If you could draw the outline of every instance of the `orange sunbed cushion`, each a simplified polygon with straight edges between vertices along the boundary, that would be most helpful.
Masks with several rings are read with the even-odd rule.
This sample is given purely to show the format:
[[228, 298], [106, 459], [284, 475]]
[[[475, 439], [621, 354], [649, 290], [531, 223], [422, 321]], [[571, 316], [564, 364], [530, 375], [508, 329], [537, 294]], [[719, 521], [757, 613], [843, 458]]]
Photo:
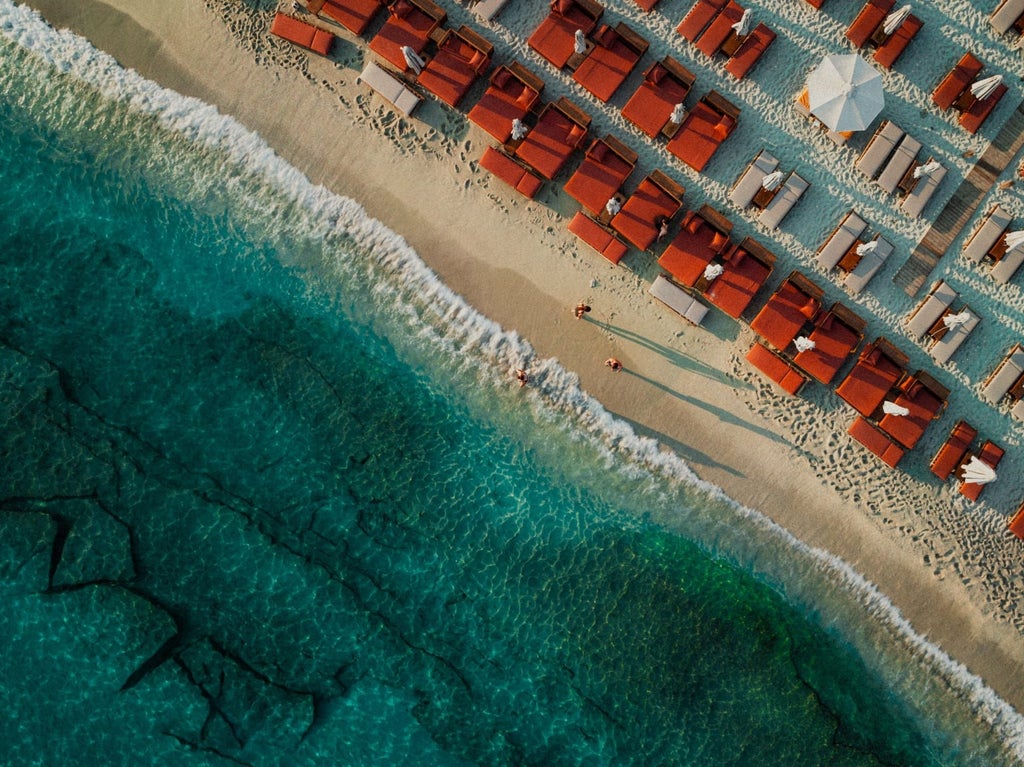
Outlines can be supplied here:
[[570, 231], [614, 264], [618, 264], [628, 250], [627, 246], [606, 229], [582, 212], [578, 211], [568, 225]]
[[885, 463], [891, 467], [895, 468], [905, 453], [904, 449], [895, 443], [883, 432], [862, 417], [858, 417], [850, 427], [848, 433]]
[[796, 394], [807, 380], [783, 359], [768, 349], [760, 343], [755, 343], [746, 355], [746, 359], [758, 370], [789, 394]]

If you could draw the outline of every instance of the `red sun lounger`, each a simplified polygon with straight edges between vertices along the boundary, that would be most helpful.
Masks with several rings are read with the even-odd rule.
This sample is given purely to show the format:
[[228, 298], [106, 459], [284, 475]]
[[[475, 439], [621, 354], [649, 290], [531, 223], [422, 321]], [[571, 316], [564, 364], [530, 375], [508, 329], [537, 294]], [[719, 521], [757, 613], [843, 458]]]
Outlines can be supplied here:
[[749, 305], [760, 288], [764, 285], [773, 269], [776, 256], [754, 240], [748, 237], [722, 254], [721, 261], [723, 272], [704, 289], [704, 296], [711, 303], [733, 318], [739, 318]]
[[876, 50], [873, 57], [880, 64], [887, 69], [891, 68], [913, 38], [922, 27], [924, 23], [911, 13], [901, 24]]
[[431, 33], [443, 24], [447, 18], [445, 11], [429, 0], [396, 0], [390, 6], [387, 20], [369, 44], [371, 50], [402, 72], [409, 68], [401, 49], [406, 45], [418, 54], [423, 52], [429, 41]]
[[846, 32], [846, 36], [858, 47], [863, 47], [868, 41], [895, 5], [895, 0], [868, 0]]
[[789, 346], [805, 326], [816, 318], [821, 308], [822, 289], [798, 272], [793, 272], [779, 287], [761, 310], [750, 323], [751, 329], [758, 335], [778, 350], [783, 351]]
[[746, 355], [746, 359], [760, 372], [789, 394], [796, 395], [808, 379], [788, 362], [758, 341], [749, 351]]
[[679, 159], [698, 172], [702, 171], [717, 149], [733, 131], [740, 111], [714, 91], [711, 91], [689, 112], [679, 129], [667, 145], [668, 150]]
[[992, 93], [984, 99], [976, 99], [972, 95], [970, 105], [960, 114], [959, 124], [972, 134], [976, 133], [1008, 90], [1008, 86], [1004, 83], [1000, 83]]
[[905, 453], [905, 450], [882, 431], [868, 421], [863, 417], [858, 417], [848, 430], [848, 434], [890, 467], [895, 468]]
[[500, 150], [488, 146], [481, 158], [480, 165], [484, 168], [529, 199], [533, 199], [542, 185], [542, 179], [530, 170]]
[[644, 78], [640, 85], [622, 109], [622, 115], [650, 137], [655, 138], [667, 124], [676, 105], [684, 102], [696, 78], [693, 74], [674, 59], [667, 55], [662, 61], [651, 64], [644, 73]]
[[592, 0], [552, 0], [549, 13], [528, 39], [529, 46], [558, 69], [565, 67], [569, 59], [573, 55], [576, 30], [581, 30], [586, 35], [590, 34], [595, 28], [604, 10], [602, 6]]
[[944, 481], [949, 479], [953, 472], [962, 465], [972, 442], [978, 434], [977, 430], [965, 421], [961, 420], [956, 423], [947, 439], [931, 461], [930, 466], [931, 472]]
[[619, 239], [612, 230], [602, 225], [581, 211], [577, 211], [568, 226], [569, 231], [586, 243], [603, 256], [614, 264], [618, 264], [621, 259], [628, 251], [628, 246]]
[[468, 113], [468, 118], [497, 140], [503, 143], [507, 142], [511, 136], [512, 124], [515, 119], [523, 120], [535, 105], [544, 89], [543, 81], [519, 63], [498, 66], [491, 75], [488, 87], [477, 103]]
[[908, 360], [907, 356], [884, 338], [880, 338], [863, 349], [855, 365], [836, 389], [837, 394], [862, 415], [870, 416], [880, 407], [894, 385], [902, 378]]
[[643, 250], [649, 248], [657, 238], [661, 221], [673, 219], [682, 206], [683, 188], [659, 170], [654, 170], [641, 182], [637, 189], [622, 205], [621, 209], [610, 221], [611, 227], [637, 248]]
[[709, 57], [714, 56], [733, 32], [733, 25], [741, 19], [744, 10], [735, 0], [731, 0], [711, 22], [696, 42], [696, 48]]
[[334, 35], [308, 23], [282, 13], [276, 13], [270, 28], [270, 34], [324, 56], [328, 54], [334, 39]]
[[[978, 455], [979, 460], [994, 469], [997, 467], [1005, 453], [1004, 449], [988, 439], [983, 445]], [[957, 473], [962, 482], [959, 488], [960, 494], [973, 501], [977, 501], [986, 484], [963, 482], [962, 469], [969, 463], [969, 458]]]
[[695, 42], [704, 30], [726, 5], [729, 0], [697, 0], [697, 1], [678, 26], [676, 31], [690, 42]]
[[727, 63], [725, 69], [737, 79], [743, 79], [764, 53], [776, 37], [776, 33], [760, 22], [745, 39]]
[[932, 100], [942, 109], [947, 111], [983, 70], [983, 64], [971, 53], [967, 51], [954, 67], [943, 79], [936, 88], [932, 95]]
[[563, 97], [557, 101], [547, 104], [541, 113], [535, 126], [529, 130], [522, 142], [515, 148], [514, 154], [548, 180], [553, 179], [563, 167], [574, 150], [581, 147], [587, 136], [590, 117]]
[[596, 216], [604, 209], [609, 199], [617, 193], [636, 165], [637, 154], [610, 135], [602, 139], [595, 139], [587, 150], [584, 161], [566, 183], [564, 188], [567, 194], [579, 202], [585, 211]]
[[616, 90], [625, 80], [635, 67], [649, 47], [649, 43], [637, 34], [625, 24], [620, 22], [614, 27], [602, 25], [593, 37], [594, 46], [575, 70], [572, 78], [603, 102], [608, 101]]
[[841, 304], [837, 303], [829, 311], [819, 315], [808, 338], [815, 344], [814, 348], [798, 352], [793, 359], [794, 363], [816, 380], [826, 385], [830, 384], [841, 367], [854, 352], [861, 342], [866, 322]]
[[897, 405], [911, 411], [906, 415], [898, 415], [884, 414], [878, 423], [879, 427], [906, 448], [913, 448], [923, 435], [930, 422], [939, 417], [945, 408], [950, 391], [922, 371], [912, 376], [906, 376], [896, 389], [887, 396]]
[[729, 236], [733, 224], [707, 204], [698, 210], [688, 212], [682, 220], [679, 231], [659, 259], [659, 265], [672, 275], [676, 280], [687, 287], [694, 287], [701, 278], [706, 267], [728, 249], [731, 244]]
[[490, 43], [464, 25], [455, 31], [447, 30], [438, 45], [437, 53], [430, 58], [417, 79], [419, 85], [452, 107], [457, 106], [469, 89], [490, 65], [493, 49]]

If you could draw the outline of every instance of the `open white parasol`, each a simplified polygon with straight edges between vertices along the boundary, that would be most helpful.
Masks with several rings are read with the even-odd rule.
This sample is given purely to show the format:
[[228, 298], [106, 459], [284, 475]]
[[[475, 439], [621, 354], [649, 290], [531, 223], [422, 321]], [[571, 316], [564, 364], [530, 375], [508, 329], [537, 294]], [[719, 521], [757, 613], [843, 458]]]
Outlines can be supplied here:
[[724, 268], [721, 264], [715, 263], [711, 263], [706, 266], [703, 274], [705, 279], [710, 282], [714, 280], [724, 272]]
[[764, 176], [761, 182], [761, 187], [767, 191], [772, 191], [778, 189], [782, 182], [783, 178], [783, 173], [777, 170], [769, 173]]
[[912, 174], [914, 178], [920, 178], [925, 175], [929, 175], [939, 170], [942, 166], [937, 160], [931, 160], [930, 161], [916, 167]]
[[1002, 81], [1002, 75], [999, 74], [977, 80], [971, 84], [970, 89], [971, 94], [978, 100], [983, 100], [989, 97], [996, 89]]
[[1004, 242], [1008, 251], [1021, 247], [1024, 243], [1024, 230], [1015, 230], [1017, 231], [1008, 232], [1005, 236]]
[[967, 310], [964, 310], [956, 314], [948, 314], [942, 317], [943, 322], [947, 329], [951, 329], [964, 324], [970, 320], [972, 316], [971, 312]]
[[859, 244], [856, 248], [856, 254], [862, 257], [869, 254], [878, 248], [878, 240], [872, 240], [868, 242]]
[[812, 350], [816, 347], [816, 343], [808, 337], [802, 336], [798, 336], [794, 341], [794, 345], [798, 352], [804, 352]]
[[972, 456], [970, 460], [963, 468], [963, 480], [965, 483], [980, 484], [986, 484], [995, 480], [997, 475], [994, 469], [976, 456]]
[[577, 54], [582, 54], [586, 53], [587, 41], [584, 33], [582, 29], [576, 29], [574, 36], [574, 52]]
[[527, 126], [518, 118], [513, 118], [511, 128], [511, 138], [518, 141], [525, 137], [528, 131]]
[[882, 409], [884, 413], [895, 416], [907, 416], [910, 412], [909, 408], [901, 406], [891, 401], [887, 400], [883, 402]]
[[883, 32], [887, 35], [892, 35], [908, 17], [911, 11], [911, 6], [907, 4], [894, 11], [887, 15], [883, 23]]
[[417, 75], [419, 75], [426, 63], [410, 46], [401, 46], [400, 50], [408, 67]]
[[738, 37], [744, 37], [749, 34], [751, 21], [751, 9], [745, 9], [739, 20], [731, 26]]
[[884, 97], [881, 74], [857, 54], [840, 55], [827, 55], [809, 75], [806, 82], [808, 93], [808, 105], [812, 114], [833, 131], [856, 131], [865, 129], [884, 107]]

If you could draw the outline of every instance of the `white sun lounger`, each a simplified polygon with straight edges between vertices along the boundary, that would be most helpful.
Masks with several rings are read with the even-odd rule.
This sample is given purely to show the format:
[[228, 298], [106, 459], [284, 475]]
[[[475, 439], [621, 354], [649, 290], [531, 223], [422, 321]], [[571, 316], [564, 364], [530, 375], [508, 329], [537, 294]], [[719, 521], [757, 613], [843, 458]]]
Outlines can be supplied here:
[[771, 154], [762, 149], [746, 168], [734, 185], [729, 196], [731, 201], [739, 207], [744, 208], [750, 205], [761, 186], [762, 179], [777, 168], [778, 162]]
[[896, 190], [897, 186], [904, 175], [911, 166], [918, 152], [921, 148], [921, 143], [908, 134], [904, 136], [876, 181], [879, 187], [891, 194]]
[[1012, 218], [1001, 206], [997, 205], [989, 213], [981, 226], [964, 246], [964, 252], [969, 261], [976, 263], [980, 263], [988, 252], [1008, 228]]
[[918, 305], [907, 321], [907, 330], [914, 339], [920, 339], [943, 314], [958, 296], [957, 292], [943, 280], [934, 285], [927, 297]]
[[994, 404], [998, 404], [1016, 382], [1024, 373], [1024, 347], [1018, 343], [1012, 348], [985, 382], [982, 392], [984, 398]]
[[819, 263], [827, 270], [834, 268], [867, 227], [866, 223], [855, 211], [850, 211], [837, 228], [819, 250], [818, 257]]
[[480, 0], [472, 6], [473, 12], [480, 18], [484, 20], [491, 20], [507, 4], [508, 0]]
[[894, 250], [894, 246], [883, 238], [877, 237], [878, 245], [874, 250], [862, 257], [854, 269], [844, 278], [844, 284], [855, 294], [861, 292], [870, 280], [878, 271]]
[[422, 98], [391, 73], [374, 62], [369, 60], [357, 80], [366, 84], [388, 101], [400, 112], [407, 116], [411, 114], [421, 102]]
[[1024, 0], [1003, 0], [989, 18], [991, 24], [996, 30], [1000, 34], [1007, 32], [1013, 25], [1017, 18], [1024, 14]]
[[649, 293], [692, 324], [699, 326], [708, 312], [708, 308], [681, 288], [670, 281], [663, 275], [659, 275], [649, 288]]
[[905, 135], [904, 131], [891, 121], [885, 120], [881, 124], [855, 163], [856, 167], [870, 179], [875, 179], [885, 162], [890, 156], [898, 143]]
[[926, 174], [918, 180], [911, 192], [903, 199], [900, 205], [901, 209], [909, 215], [916, 218], [920, 216], [924, 208], [933, 195], [946, 174], [947, 170], [943, 165], [932, 173]]
[[947, 362], [953, 354], [962, 344], [980, 321], [980, 317], [965, 305], [959, 312], [967, 312], [970, 316], [967, 322], [948, 330], [941, 339], [933, 343], [929, 349], [929, 353], [936, 362], [941, 363]]
[[795, 172], [791, 172], [782, 187], [760, 213], [758, 220], [763, 224], [771, 229], [777, 228], [783, 219], [792, 208], [809, 186], [808, 182], [803, 179]]
[[1001, 284], [1005, 284], [1011, 280], [1018, 269], [1024, 261], [1024, 246], [1019, 246], [1011, 250], [1007, 251], [991, 270], [991, 275], [995, 280]]

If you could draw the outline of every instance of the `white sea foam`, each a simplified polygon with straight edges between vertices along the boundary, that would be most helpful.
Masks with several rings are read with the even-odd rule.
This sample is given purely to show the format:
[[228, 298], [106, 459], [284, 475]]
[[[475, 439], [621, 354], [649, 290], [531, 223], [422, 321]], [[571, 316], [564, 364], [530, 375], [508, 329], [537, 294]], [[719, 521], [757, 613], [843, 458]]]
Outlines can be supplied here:
[[[578, 377], [553, 359], [539, 358], [527, 341], [479, 313], [436, 277], [402, 237], [368, 216], [357, 202], [310, 183], [304, 175], [278, 157], [260, 137], [206, 103], [170, 91], [117, 64], [115, 60], [72, 33], [51, 28], [36, 12], [7, 0], [0, 0], [0, 35], [37, 55], [45, 66], [79, 79], [110, 99], [126, 103], [197, 144], [222, 153], [306, 209], [322, 235], [341, 234], [351, 238], [373, 258], [377, 270], [394, 278], [376, 280], [376, 291], [397, 311], [407, 311], [407, 320], [427, 340], [455, 354], [461, 364], [474, 368], [478, 375], [497, 378], [494, 371], [529, 365], [532, 380], [531, 395], [540, 410], [569, 417], [573, 426], [590, 437], [617, 467], [630, 467], [639, 474], [649, 472], [697, 488], [758, 528], [764, 535], [806, 562], [832, 583], [849, 593], [920, 661], [939, 673], [969, 704], [973, 713], [995, 731], [1013, 756], [1024, 761], [1024, 718], [981, 680], [916, 631], [891, 601], [849, 564], [823, 550], [810, 547], [755, 510], [731, 501], [720, 488], [698, 478], [681, 458], [660, 448], [655, 440], [637, 435], [628, 424], [615, 418], [579, 386]], [[420, 299], [395, 301], [399, 293]]]

